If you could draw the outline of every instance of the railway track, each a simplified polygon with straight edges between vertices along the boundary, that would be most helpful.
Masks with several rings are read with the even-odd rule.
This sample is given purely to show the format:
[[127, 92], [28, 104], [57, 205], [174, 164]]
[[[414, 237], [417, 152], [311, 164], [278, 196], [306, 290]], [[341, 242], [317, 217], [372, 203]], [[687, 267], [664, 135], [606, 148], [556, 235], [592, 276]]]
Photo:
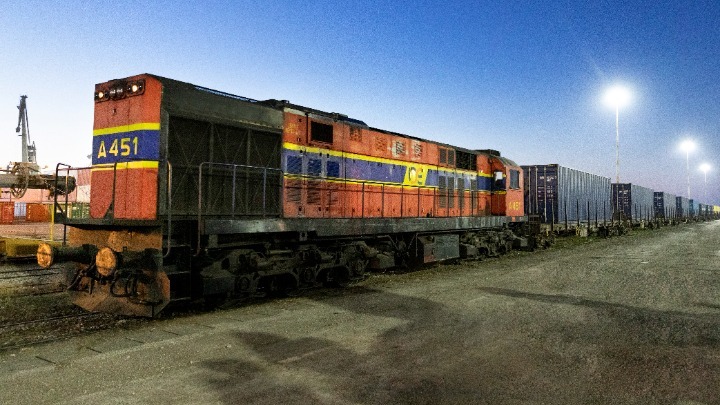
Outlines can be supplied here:
[[66, 281], [64, 273], [60, 268], [54, 267], [47, 269], [41, 268], [37, 264], [25, 263], [6, 263], [0, 265], [0, 296], [16, 296], [39, 295], [56, 292], [64, 290]]
[[65, 290], [68, 284], [63, 269], [59, 267], [44, 269], [33, 263], [18, 261], [6, 262], [0, 262], [0, 352], [8, 351], [70, 338], [94, 331], [118, 327], [121, 323], [123, 327], [146, 321], [142, 319], [133, 319], [117, 315], [98, 313], [89, 313], [74, 305]]
[[98, 313], [87, 313], [78, 308], [70, 307], [66, 313], [60, 315], [44, 316], [36, 318], [16, 320], [7, 319], [0, 322], [0, 351], [22, 348], [38, 344], [62, 340], [96, 330], [105, 329], [116, 326], [121, 317], [113, 315]]
[[61, 268], [55, 267], [44, 269], [33, 263], [15, 261], [0, 263], [0, 351], [4, 351], [67, 338], [93, 330], [106, 328], [115, 324], [116, 318], [108, 315], [88, 313], [73, 306], [64, 290], [66, 286], [65, 274]]

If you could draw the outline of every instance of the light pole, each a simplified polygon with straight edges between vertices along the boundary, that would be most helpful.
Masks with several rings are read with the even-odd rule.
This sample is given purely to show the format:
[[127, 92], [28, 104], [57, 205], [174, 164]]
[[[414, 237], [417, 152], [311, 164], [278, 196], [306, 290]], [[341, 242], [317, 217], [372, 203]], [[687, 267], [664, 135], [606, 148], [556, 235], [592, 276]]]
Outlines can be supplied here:
[[704, 163], [700, 165], [700, 169], [704, 174], [704, 191], [703, 196], [704, 202], [706, 205], [708, 200], [707, 197], [707, 175], [708, 171], [710, 171], [711, 167], [708, 163]]
[[689, 153], [695, 149], [696, 145], [692, 140], [685, 140], [680, 144], [681, 149], [686, 152], [686, 160], [687, 182], [687, 189], [688, 199], [690, 199], [690, 182], [689, 159]]
[[630, 94], [628, 90], [621, 86], [615, 86], [606, 91], [605, 100], [606, 104], [615, 108], [616, 116], [616, 161], [615, 165], [616, 171], [616, 183], [620, 183], [620, 173], [619, 144], [619, 108], [627, 104], [630, 98]]

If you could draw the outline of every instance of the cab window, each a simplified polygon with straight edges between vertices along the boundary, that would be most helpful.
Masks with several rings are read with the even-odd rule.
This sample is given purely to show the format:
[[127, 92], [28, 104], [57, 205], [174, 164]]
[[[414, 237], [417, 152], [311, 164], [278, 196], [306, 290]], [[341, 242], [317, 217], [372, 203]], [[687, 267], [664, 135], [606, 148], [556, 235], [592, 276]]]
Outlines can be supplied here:
[[503, 172], [501, 171], [495, 171], [494, 174], [494, 190], [505, 190], [505, 176]]
[[520, 176], [520, 172], [517, 170], [510, 170], [509, 187], [511, 189], [519, 189], [520, 187], [520, 180], [519, 182]]

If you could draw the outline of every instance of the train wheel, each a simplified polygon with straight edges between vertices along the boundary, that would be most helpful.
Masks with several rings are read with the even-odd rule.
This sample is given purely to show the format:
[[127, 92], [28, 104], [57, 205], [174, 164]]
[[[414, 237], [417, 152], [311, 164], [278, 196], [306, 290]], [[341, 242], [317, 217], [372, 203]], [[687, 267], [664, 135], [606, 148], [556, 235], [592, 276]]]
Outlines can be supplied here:
[[364, 277], [369, 261], [358, 258], [350, 261], [347, 266], [350, 276], [355, 279]]

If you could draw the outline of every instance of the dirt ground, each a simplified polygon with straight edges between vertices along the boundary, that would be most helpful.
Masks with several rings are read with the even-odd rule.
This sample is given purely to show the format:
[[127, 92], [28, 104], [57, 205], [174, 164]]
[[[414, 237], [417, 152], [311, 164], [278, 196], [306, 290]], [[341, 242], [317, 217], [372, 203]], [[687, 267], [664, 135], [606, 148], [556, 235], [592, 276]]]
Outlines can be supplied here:
[[[0, 392], [0, 402], [55, 403], [302, 403], [343, 404], [369, 403], [568, 404], [720, 404], [720, 221], [641, 232], [619, 238], [581, 242], [562, 249], [510, 255], [501, 259], [438, 267], [407, 274], [376, 276], [348, 290], [321, 290], [303, 296], [250, 305], [179, 319], [162, 320], [136, 331], [106, 331], [83, 339], [68, 340], [63, 348], [29, 349], [23, 353], [52, 362], [51, 366], [0, 375], [0, 385], [23, 389]], [[113, 349], [102, 349], [125, 336], [134, 346], [115, 344]], [[57, 357], [72, 347], [74, 355], [62, 358]], [[91, 348], [91, 354], [76, 355], [84, 347]]]

